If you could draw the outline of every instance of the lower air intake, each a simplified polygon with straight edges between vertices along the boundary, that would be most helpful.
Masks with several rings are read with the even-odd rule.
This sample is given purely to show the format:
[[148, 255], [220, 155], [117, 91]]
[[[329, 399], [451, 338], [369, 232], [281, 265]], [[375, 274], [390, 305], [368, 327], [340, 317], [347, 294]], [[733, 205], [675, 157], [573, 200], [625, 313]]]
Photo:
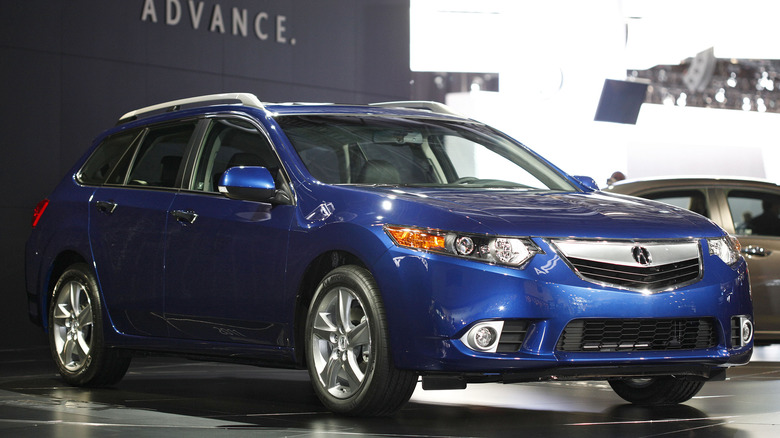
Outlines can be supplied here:
[[527, 334], [529, 324], [528, 321], [520, 320], [514, 321], [505, 321], [499, 343], [496, 351], [500, 353], [516, 352], [520, 350]]
[[569, 352], [647, 351], [684, 350], [707, 349], [717, 345], [715, 322], [712, 318], [701, 318], [699, 319], [583, 319], [571, 321], [564, 330], [557, 344], [557, 350]]

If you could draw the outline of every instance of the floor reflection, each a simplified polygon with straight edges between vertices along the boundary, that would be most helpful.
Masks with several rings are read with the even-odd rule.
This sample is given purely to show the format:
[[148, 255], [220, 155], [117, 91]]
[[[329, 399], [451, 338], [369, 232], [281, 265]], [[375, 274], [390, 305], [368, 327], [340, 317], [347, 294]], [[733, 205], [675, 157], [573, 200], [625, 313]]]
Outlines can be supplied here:
[[728, 381], [708, 383], [698, 396], [682, 406], [647, 408], [626, 404], [604, 382], [556, 382], [510, 385], [491, 384], [471, 385], [463, 391], [423, 391], [419, 387], [408, 406], [391, 418], [366, 419], [337, 416], [325, 411], [316, 398], [305, 371], [268, 369], [170, 359], [138, 359], [124, 380], [114, 389], [84, 389], [68, 387], [58, 378], [44, 349], [4, 353], [9, 360], [0, 363], [0, 435], [17, 437], [100, 436], [232, 437], [254, 435], [261, 431], [263, 436], [447, 436], [466, 437], [539, 436], [616, 437], [639, 436], [738, 437], [760, 438], [780, 436], [780, 426], [776, 426], [780, 413], [780, 346], [759, 347], [751, 364], [731, 370]]

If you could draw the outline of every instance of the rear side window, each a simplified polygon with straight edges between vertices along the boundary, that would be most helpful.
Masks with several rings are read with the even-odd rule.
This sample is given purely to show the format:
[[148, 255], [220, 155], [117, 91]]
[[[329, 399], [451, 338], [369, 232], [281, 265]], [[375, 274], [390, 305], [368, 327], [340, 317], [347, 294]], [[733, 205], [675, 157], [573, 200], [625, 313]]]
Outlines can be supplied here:
[[179, 173], [182, 164], [185, 151], [196, 126], [195, 122], [188, 123], [150, 129], [137, 152], [127, 180], [127, 185], [134, 185], [170, 188], [176, 187], [178, 183]]
[[77, 177], [78, 181], [87, 185], [99, 185], [104, 183], [124, 154], [126, 153], [130, 146], [140, 134], [141, 130], [133, 130], [112, 135], [104, 140], [90, 157], [80, 171]]
[[757, 235], [780, 236], [780, 218], [778, 214], [780, 210], [780, 196], [773, 194], [754, 191], [734, 190], [727, 195], [729, 206], [737, 235]]

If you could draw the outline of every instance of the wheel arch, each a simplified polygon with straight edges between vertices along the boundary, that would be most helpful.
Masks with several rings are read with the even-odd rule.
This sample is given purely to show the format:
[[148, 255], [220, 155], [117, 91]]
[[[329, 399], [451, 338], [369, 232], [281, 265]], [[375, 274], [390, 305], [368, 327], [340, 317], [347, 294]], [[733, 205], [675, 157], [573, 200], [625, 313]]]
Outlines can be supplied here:
[[49, 328], [49, 309], [52, 292], [61, 275], [71, 266], [77, 263], [88, 263], [86, 258], [76, 251], [71, 250], [67, 250], [60, 253], [53, 259], [45, 281], [45, 289], [41, 295], [40, 300], [40, 306], [42, 310], [41, 315], [42, 325], [47, 332]]
[[317, 287], [324, 277], [333, 270], [344, 265], [355, 265], [368, 269], [366, 264], [357, 256], [350, 252], [342, 250], [331, 250], [321, 254], [311, 261], [306, 268], [299, 284], [293, 324], [294, 330], [294, 347], [296, 364], [301, 368], [305, 367], [305, 332], [307, 313]]

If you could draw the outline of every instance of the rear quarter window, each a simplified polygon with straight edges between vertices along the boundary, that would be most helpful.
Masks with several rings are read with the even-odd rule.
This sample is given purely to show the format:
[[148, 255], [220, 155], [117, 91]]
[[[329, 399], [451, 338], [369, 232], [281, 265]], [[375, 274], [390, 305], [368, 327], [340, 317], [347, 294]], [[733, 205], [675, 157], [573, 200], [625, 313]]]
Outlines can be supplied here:
[[99, 185], [103, 184], [121, 159], [141, 132], [140, 130], [133, 130], [112, 135], [103, 140], [86, 162], [78, 174], [76, 179], [81, 183], [87, 185]]

